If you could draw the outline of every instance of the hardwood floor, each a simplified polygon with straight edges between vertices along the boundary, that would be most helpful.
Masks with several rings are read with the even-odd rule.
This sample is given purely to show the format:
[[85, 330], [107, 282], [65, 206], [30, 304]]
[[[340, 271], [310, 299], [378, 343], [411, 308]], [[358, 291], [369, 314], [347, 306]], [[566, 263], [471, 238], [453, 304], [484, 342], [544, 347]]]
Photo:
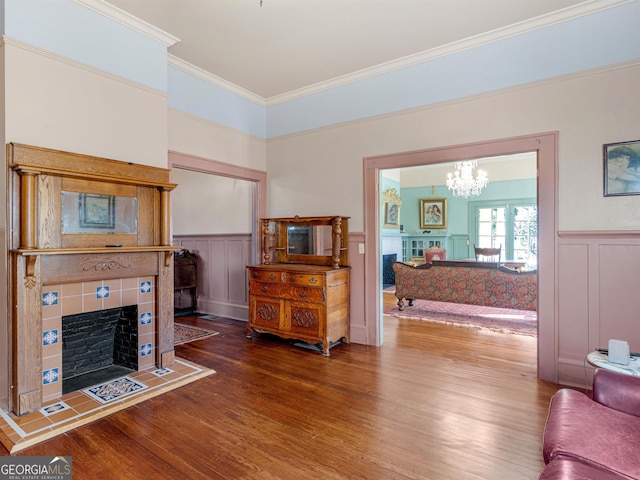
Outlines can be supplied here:
[[379, 348], [353, 344], [335, 346], [329, 358], [269, 336], [245, 337], [245, 323], [228, 319], [208, 320], [182, 316], [179, 321], [220, 331], [217, 336], [176, 347], [177, 356], [214, 369], [217, 373], [20, 452], [20, 455], [72, 455], [74, 479], [307, 479], [537, 479], [543, 469], [541, 438], [549, 400], [559, 386], [536, 379], [536, 342], [534, 338], [385, 317], [384, 346]]

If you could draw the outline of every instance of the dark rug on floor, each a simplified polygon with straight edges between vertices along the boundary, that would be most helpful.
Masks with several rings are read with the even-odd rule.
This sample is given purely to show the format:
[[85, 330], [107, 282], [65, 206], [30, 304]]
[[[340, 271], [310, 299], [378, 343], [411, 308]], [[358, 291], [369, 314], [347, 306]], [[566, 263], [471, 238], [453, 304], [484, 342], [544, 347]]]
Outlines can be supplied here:
[[174, 321], [174, 345], [178, 345], [210, 337], [218, 334], [219, 332], [198, 327], [176, 323]]
[[537, 336], [537, 311], [518, 310], [480, 306], [449, 303], [424, 300], [415, 300], [413, 306], [408, 306], [405, 300], [405, 309], [402, 311], [396, 306], [384, 312], [385, 314], [407, 319], [441, 323], [470, 327], [489, 329], [493, 331], [531, 336]]

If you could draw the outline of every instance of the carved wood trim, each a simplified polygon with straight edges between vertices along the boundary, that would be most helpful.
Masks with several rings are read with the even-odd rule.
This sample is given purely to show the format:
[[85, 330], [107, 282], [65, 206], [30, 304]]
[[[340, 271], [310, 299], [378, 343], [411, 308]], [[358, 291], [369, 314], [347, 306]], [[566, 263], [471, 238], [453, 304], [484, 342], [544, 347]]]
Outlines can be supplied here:
[[164, 265], [167, 257], [158, 253], [157, 266], [159, 273], [156, 284], [157, 288], [157, 295], [156, 300], [158, 316], [157, 329], [157, 355], [156, 360], [158, 365], [162, 368], [170, 366], [173, 362], [174, 354], [174, 329], [173, 325], [174, 315], [174, 298], [173, 291], [174, 285], [173, 264], [172, 255], [168, 266]]
[[154, 276], [158, 274], [158, 267], [155, 259], [157, 254], [153, 252], [137, 253], [115, 253], [95, 255], [81, 254], [76, 255], [42, 256], [43, 284], [87, 282], [87, 281], [144, 276]]
[[9, 151], [10, 167], [19, 173], [35, 172], [74, 178], [78, 178], [122, 184], [156, 186], [171, 190], [178, 186], [170, 181], [170, 172], [166, 169], [108, 159], [86, 155], [14, 143], [10, 143], [8, 147]]

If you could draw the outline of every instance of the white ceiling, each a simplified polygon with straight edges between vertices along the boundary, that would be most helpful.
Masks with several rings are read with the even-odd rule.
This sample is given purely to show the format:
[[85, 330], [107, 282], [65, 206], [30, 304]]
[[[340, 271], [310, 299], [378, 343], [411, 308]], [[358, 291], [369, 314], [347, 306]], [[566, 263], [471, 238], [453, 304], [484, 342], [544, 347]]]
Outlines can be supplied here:
[[207, 72], [265, 99], [271, 98], [410, 56], [511, 26], [581, 4], [604, 3], [603, 0], [443, 0], [262, 0], [232, 0], [107, 0], [110, 4], [180, 39], [177, 43], [169, 48], [169, 53]]

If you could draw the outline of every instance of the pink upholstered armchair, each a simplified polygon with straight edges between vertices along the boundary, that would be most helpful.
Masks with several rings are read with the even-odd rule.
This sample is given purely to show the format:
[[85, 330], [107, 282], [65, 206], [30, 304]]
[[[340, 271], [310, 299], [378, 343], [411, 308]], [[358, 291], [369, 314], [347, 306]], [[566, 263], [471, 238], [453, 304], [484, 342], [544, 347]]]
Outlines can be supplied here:
[[637, 453], [640, 442], [640, 378], [606, 370], [600, 369], [594, 374], [593, 389], [593, 399], [578, 391], [570, 389], [559, 390], [552, 398], [543, 438], [543, 456], [547, 466], [540, 478], [545, 480], [554, 479], [640, 479], [640, 458]]

